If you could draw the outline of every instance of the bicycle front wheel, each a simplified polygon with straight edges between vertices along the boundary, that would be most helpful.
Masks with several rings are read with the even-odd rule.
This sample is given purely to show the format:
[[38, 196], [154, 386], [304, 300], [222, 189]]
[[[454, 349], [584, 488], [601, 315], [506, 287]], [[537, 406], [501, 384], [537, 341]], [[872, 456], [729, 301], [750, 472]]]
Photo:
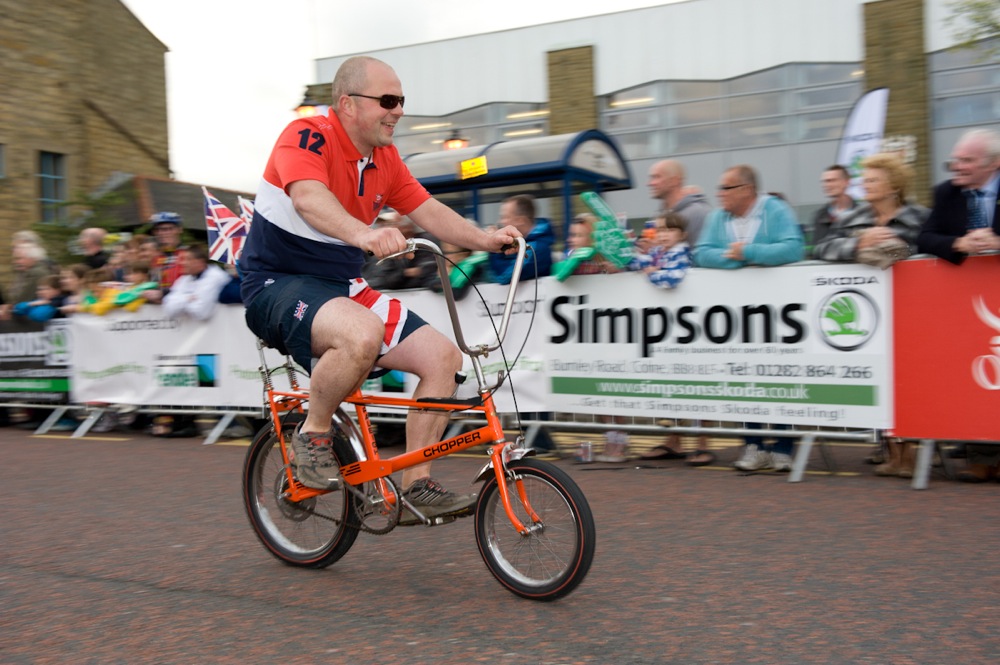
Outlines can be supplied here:
[[[591, 510], [582, 492], [568, 474], [550, 463], [529, 458], [510, 463], [508, 469], [516, 480], [507, 479], [510, 502], [518, 519], [531, 530], [526, 536], [515, 530], [503, 506], [500, 488], [494, 475], [485, 483], [476, 508], [476, 536], [481, 555], [490, 571], [501, 584], [517, 595], [534, 600], [550, 601], [565, 596], [582, 582], [590, 568], [595, 550], [596, 530]], [[530, 518], [520, 497], [517, 483], [522, 486], [528, 504], [539, 519], [536, 523]]]
[[[278, 437], [271, 426], [266, 426], [257, 434], [247, 453], [243, 474], [243, 491], [245, 507], [254, 532], [268, 551], [286, 564], [312, 568], [322, 568], [334, 563], [350, 549], [358, 535], [358, 519], [356, 502], [344, 487], [297, 503], [288, 500], [284, 495], [288, 488], [288, 481]], [[333, 439], [333, 453], [340, 466], [356, 461], [355, 456], [344, 436], [339, 433]], [[286, 442], [290, 439], [295, 427], [304, 418], [296, 413], [283, 421], [282, 428]]]

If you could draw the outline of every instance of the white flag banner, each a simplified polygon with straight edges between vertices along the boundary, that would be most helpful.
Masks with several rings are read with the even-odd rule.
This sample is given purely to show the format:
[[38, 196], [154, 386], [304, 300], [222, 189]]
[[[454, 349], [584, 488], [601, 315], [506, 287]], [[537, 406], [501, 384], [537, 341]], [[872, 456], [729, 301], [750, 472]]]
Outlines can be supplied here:
[[836, 159], [836, 163], [845, 166], [851, 174], [851, 184], [846, 192], [854, 199], [863, 199], [863, 190], [861, 184], [861, 163], [863, 159], [880, 151], [883, 139], [889, 92], [889, 88], [876, 88], [864, 94], [855, 104], [846, 121]]

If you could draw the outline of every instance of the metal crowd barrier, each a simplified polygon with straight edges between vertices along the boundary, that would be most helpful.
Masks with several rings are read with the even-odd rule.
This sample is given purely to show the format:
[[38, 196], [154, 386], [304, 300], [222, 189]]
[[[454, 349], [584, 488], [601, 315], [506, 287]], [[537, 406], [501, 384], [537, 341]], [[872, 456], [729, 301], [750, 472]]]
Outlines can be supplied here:
[[[609, 423], [557, 419], [561, 417], [575, 418], [578, 414], [565, 414], [555, 413], [552, 420], [526, 419], [517, 420], [512, 414], [504, 414], [505, 427], [513, 428], [519, 425], [525, 429], [526, 445], [532, 446], [542, 430], [577, 431], [584, 432], [620, 430], [638, 434], [668, 435], [672, 434], [730, 438], [749, 436], [777, 436], [799, 438], [788, 483], [803, 482], [813, 446], [817, 444], [823, 461], [829, 471], [836, 473], [836, 462], [826, 442], [831, 441], [843, 441], [876, 444], [879, 440], [879, 433], [875, 430], [841, 431], [832, 430], [754, 429], [737, 427], [667, 426], [655, 423]], [[48, 433], [57, 422], [72, 410], [85, 411], [87, 415], [72, 433], [71, 438], [83, 438], [106, 412], [117, 412], [109, 405], [0, 402], [0, 407], [53, 410], [32, 433], [39, 436]], [[211, 408], [156, 406], [142, 406], [129, 412], [162, 415], [186, 414], [220, 416], [203, 441], [203, 445], [214, 445], [236, 417], [266, 418], [265, 408]], [[943, 446], [951, 441], [924, 439], [919, 441], [917, 457], [911, 487], [917, 489], [927, 489], [935, 447], [940, 451], [942, 460], [946, 460], [947, 456]], [[484, 424], [484, 419], [455, 417], [451, 423], [443, 438], [455, 436], [464, 428]], [[376, 422], [399, 423], [405, 421], [403, 416], [373, 414], [371, 419]]]

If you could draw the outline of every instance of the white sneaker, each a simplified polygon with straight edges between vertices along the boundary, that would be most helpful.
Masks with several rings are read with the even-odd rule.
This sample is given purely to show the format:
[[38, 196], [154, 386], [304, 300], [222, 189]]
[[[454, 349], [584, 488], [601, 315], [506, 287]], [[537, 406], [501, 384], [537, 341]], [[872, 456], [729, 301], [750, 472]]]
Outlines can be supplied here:
[[752, 459], [758, 451], [758, 446], [754, 444], [745, 444], [743, 447], [743, 451], [741, 457], [736, 461], [732, 463], [732, 466], [738, 468], [738, 465], [745, 463]]
[[792, 469], [793, 460], [790, 455], [781, 453], [771, 453], [772, 465], [773, 470], [780, 472], [790, 472]]
[[733, 465], [738, 469], [745, 471], [752, 471], [772, 468], [773, 464], [771, 453], [763, 449], [759, 449], [756, 445], [751, 444], [746, 446], [745, 454]]

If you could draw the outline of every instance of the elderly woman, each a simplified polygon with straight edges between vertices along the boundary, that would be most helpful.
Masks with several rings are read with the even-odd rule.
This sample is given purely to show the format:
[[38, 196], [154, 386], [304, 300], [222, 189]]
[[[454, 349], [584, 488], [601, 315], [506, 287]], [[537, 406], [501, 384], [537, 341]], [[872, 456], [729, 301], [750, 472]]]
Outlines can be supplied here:
[[907, 202], [907, 188], [911, 175], [910, 169], [895, 155], [882, 153], [870, 156], [863, 161], [864, 204], [843, 216], [831, 227], [830, 231], [813, 249], [814, 258], [831, 261], [859, 262], [886, 268], [894, 262], [916, 252], [916, 239], [929, 212], [926, 208]]
[[[916, 239], [930, 211], [919, 205], [907, 203], [906, 194], [911, 175], [910, 170], [896, 155], [882, 153], [864, 159], [862, 176], [865, 203], [842, 217], [834, 223], [829, 232], [813, 249], [813, 257], [824, 260], [861, 262], [886, 269], [895, 262], [916, 252]], [[876, 475], [887, 476], [912, 477], [915, 459], [913, 442], [891, 438], [885, 438], [887, 456], [879, 455], [884, 461], [875, 468]]]

